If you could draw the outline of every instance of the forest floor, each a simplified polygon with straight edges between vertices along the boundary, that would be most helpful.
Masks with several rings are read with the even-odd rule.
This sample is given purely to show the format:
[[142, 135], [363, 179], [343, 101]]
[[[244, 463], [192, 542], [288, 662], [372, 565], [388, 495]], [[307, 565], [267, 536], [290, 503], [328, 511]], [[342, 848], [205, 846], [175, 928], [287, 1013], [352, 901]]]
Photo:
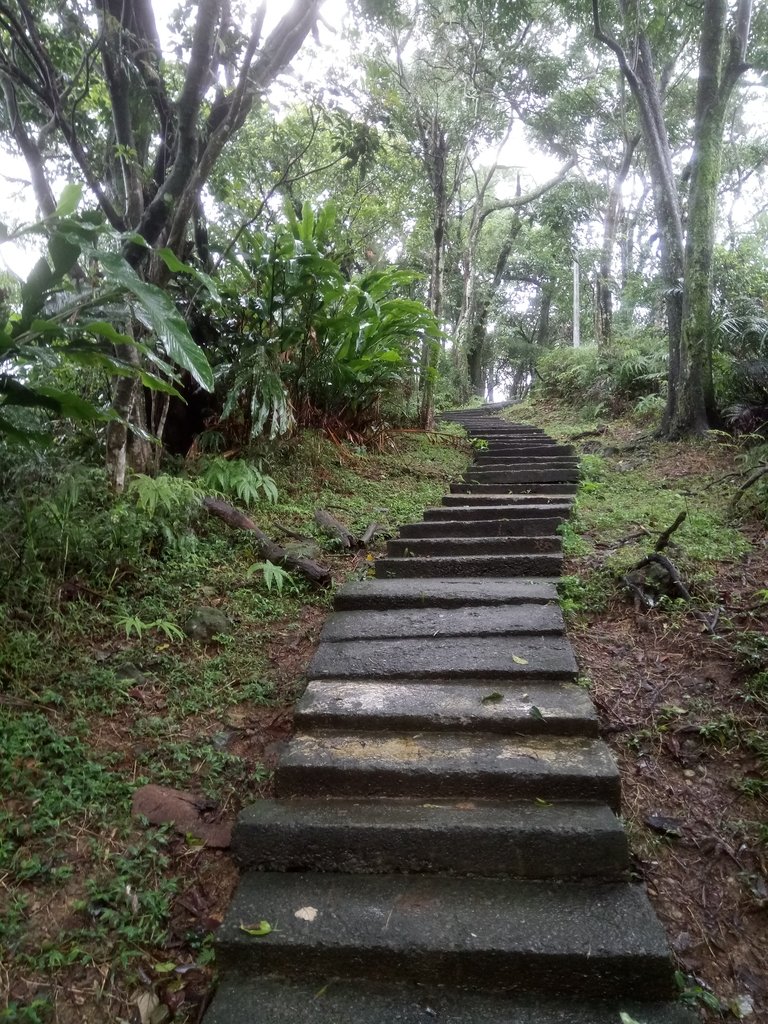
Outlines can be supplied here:
[[[227, 850], [228, 832], [240, 807], [269, 793], [277, 747], [292, 731], [292, 706], [303, 686], [306, 668], [333, 595], [294, 578], [267, 584], [251, 534], [201, 514], [177, 529], [173, 542], [147, 552], [126, 539], [147, 512], [126, 501], [71, 499], [71, 490], [39, 488], [27, 535], [0, 549], [0, 726], [0, 1021], [6, 1024], [197, 1023], [209, 1001], [215, 976], [212, 936], [229, 902], [238, 874]], [[267, 533], [331, 569], [335, 586], [370, 573], [371, 559], [401, 522], [419, 519], [425, 506], [436, 503], [469, 461], [468, 444], [450, 427], [441, 436], [392, 432], [382, 452], [363, 451], [313, 433], [276, 446], [263, 460], [279, 489], [276, 504], [257, 503], [248, 513]], [[373, 520], [383, 527], [377, 546], [348, 553], [316, 528], [312, 513], [320, 506], [360, 535]], [[107, 585], [91, 580], [92, 548], [109, 544], [112, 529], [134, 554]], [[181, 628], [201, 607], [225, 614], [220, 631], [207, 640], [186, 637]], [[45, 501], [53, 507], [69, 548], [62, 557], [59, 534], [48, 541], [39, 511]], [[187, 812], [188, 825], [154, 825], [130, 812], [137, 790], [146, 797], [139, 810], [160, 822]], [[22, 554], [35, 545], [38, 575], [19, 578]], [[286, 529], [307, 539], [286, 542]]]
[[[194, 524], [196, 543], [149, 557], [104, 593], [76, 574], [51, 591], [47, 614], [8, 599], [0, 625], [0, 728], [8, 773], [0, 788], [0, 989], [0, 1022], [67, 1024], [197, 1022], [202, 1018], [215, 975], [212, 935], [227, 906], [238, 875], [227, 851], [202, 842], [196, 832], [215, 842], [245, 802], [268, 794], [278, 746], [291, 732], [292, 710], [331, 597], [302, 583], [268, 591], [261, 574], [247, 575], [258, 554], [249, 535], [210, 518]], [[679, 969], [680, 994], [706, 1018], [768, 1022], [768, 945], [764, 938], [768, 880], [768, 572], [765, 526], [750, 509], [732, 505], [737, 450], [718, 439], [677, 446], [655, 442], [648, 427], [617, 420], [579, 441], [585, 475], [572, 521], [565, 527], [566, 573], [561, 589], [572, 643], [622, 770], [625, 818], [634, 849], [634, 863], [666, 927]], [[358, 453], [313, 435], [283, 447], [266, 467], [279, 483], [279, 502], [249, 513], [274, 537], [283, 526], [311, 538], [309, 553], [332, 568], [335, 583], [368, 574], [370, 552], [341, 553], [311, 526], [314, 507], [325, 507], [359, 533], [375, 518], [390, 532], [439, 498], [469, 458], [463, 442], [403, 434], [385, 454]], [[688, 514], [665, 550], [692, 592], [691, 603], [657, 594], [653, 609], [638, 607], [619, 581], [683, 510]], [[131, 817], [132, 793], [149, 782], [195, 795], [202, 822], [185, 832]], [[162, 624], [180, 624], [199, 604], [224, 610], [232, 627], [208, 642], [166, 636]], [[596, 427], [568, 412], [538, 404], [510, 409], [509, 418], [532, 420], [563, 439]], [[130, 631], [131, 618], [147, 627]]]
[[[627, 421], [579, 424], [571, 412], [540, 404], [510, 408], [509, 419], [534, 421], [559, 438], [573, 440], [582, 455], [583, 480], [573, 516], [565, 530], [566, 574], [560, 590], [583, 681], [598, 707], [603, 732], [617, 756], [622, 776], [623, 815], [631, 838], [636, 875], [644, 881], [668, 935], [678, 969], [679, 995], [707, 1020], [742, 1019], [760, 1024], [768, 1022], [768, 541], [765, 521], [746, 499], [735, 504], [739, 448], [720, 434], [694, 443], [662, 443], [653, 439], [652, 428]], [[688, 514], [663, 551], [677, 569], [692, 595], [691, 602], [663, 592], [669, 578], [643, 579], [630, 572], [683, 511]], [[629, 572], [640, 593], [627, 590], [620, 580]], [[656, 602], [653, 608], [644, 607], [643, 594]]]

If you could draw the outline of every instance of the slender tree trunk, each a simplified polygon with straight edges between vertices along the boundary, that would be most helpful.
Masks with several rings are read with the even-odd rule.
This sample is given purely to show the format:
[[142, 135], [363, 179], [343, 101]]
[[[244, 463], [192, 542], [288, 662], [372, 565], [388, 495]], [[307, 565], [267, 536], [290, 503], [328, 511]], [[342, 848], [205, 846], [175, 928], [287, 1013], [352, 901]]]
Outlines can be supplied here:
[[595, 304], [596, 308], [595, 327], [598, 347], [608, 347], [612, 344], [613, 321], [613, 296], [611, 284], [619, 214], [623, 187], [629, 172], [636, 148], [641, 137], [637, 134], [629, 138], [625, 138], [620, 166], [612, 185], [606, 207], [599, 269], [596, 284]]

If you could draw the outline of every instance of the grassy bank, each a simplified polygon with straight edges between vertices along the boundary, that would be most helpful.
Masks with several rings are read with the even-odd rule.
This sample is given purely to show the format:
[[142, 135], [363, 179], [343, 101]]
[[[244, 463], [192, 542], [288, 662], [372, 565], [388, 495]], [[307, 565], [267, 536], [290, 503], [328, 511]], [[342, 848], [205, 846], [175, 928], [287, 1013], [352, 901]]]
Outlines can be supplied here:
[[[154, 503], [135, 494], [116, 502], [105, 495], [99, 470], [16, 464], [6, 469], [6, 486], [16, 486], [17, 502], [5, 505], [6, 542], [2, 550], [0, 741], [0, 992], [7, 994], [0, 1015], [3, 1022], [197, 1021], [215, 972], [211, 936], [230, 897], [236, 874], [227, 852], [202, 843], [195, 831], [216, 838], [245, 802], [268, 793], [277, 743], [291, 732], [291, 707], [332, 596], [295, 576], [270, 575], [251, 536], [204, 514], [184, 474], [161, 479]], [[267, 533], [331, 568], [335, 583], [368, 574], [370, 552], [345, 553], [313, 525], [314, 508], [325, 507], [357, 534], [376, 520], [387, 534], [437, 500], [467, 462], [466, 446], [456, 439], [400, 433], [383, 453], [363, 453], [311, 433], [267, 451], [262, 466], [278, 486], [275, 504], [257, 492], [248, 513]], [[132, 795], [147, 782], [194, 793], [202, 827], [184, 832], [131, 816]], [[202, 607], [222, 627], [209, 638], [192, 639], [184, 629]]]

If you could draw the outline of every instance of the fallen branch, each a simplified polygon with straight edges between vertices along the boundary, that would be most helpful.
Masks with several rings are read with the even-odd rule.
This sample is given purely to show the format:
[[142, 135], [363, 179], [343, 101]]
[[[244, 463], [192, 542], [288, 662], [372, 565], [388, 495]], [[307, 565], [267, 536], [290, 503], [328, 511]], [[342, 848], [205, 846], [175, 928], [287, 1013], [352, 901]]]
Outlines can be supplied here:
[[207, 511], [221, 519], [231, 527], [246, 530], [254, 534], [265, 559], [288, 570], [298, 571], [317, 586], [328, 586], [331, 582], [331, 574], [329, 570], [311, 559], [295, 555], [276, 543], [265, 533], [246, 515], [222, 499], [205, 497], [201, 503]]
[[676, 595], [689, 602], [692, 599], [689, 591], [678, 571], [672, 562], [665, 556], [659, 553], [655, 553], [647, 556], [635, 565], [633, 571], [639, 570], [653, 563], [661, 565], [668, 575], [671, 582], [672, 588]]
[[322, 531], [338, 539], [344, 549], [351, 550], [362, 546], [361, 541], [352, 534], [349, 529], [329, 513], [322, 509], [316, 509], [314, 515], [315, 521]]
[[654, 551], [658, 552], [662, 551], [668, 544], [673, 533], [680, 527], [687, 517], [687, 511], [683, 510], [677, 517], [671, 526], [661, 533], [656, 543]]
[[375, 535], [385, 529], [383, 525], [376, 522], [372, 522], [363, 533], [360, 539], [360, 543], [362, 547], [369, 547], [375, 536]]

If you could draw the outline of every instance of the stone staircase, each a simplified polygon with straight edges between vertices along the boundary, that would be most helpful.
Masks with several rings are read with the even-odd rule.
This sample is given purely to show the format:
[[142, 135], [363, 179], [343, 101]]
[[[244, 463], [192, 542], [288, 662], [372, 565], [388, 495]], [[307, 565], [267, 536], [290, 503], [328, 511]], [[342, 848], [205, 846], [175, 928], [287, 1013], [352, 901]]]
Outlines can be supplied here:
[[[245, 873], [217, 940], [221, 982], [205, 1024], [604, 1024], [618, 1024], [622, 1011], [640, 1024], [690, 1024], [690, 1015], [675, 1004], [671, 963], [663, 934], [641, 886], [629, 882], [628, 842], [616, 816], [620, 802], [619, 776], [586, 692], [576, 684], [577, 666], [563, 627], [554, 584], [562, 559], [557, 527], [566, 518], [577, 483], [577, 462], [570, 447], [556, 444], [535, 427], [511, 424], [480, 410], [449, 415], [488, 443], [440, 508], [427, 509], [423, 522], [405, 526], [376, 565], [376, 579], [347, 585], [338, 593], [296, 713], [296, 733], [281, 756], [276, 773], [276, 798], [248, 807], [239, 820], [232, 848]], [[254, 937], [240, 927], [269, 921], [270, 934]]]

